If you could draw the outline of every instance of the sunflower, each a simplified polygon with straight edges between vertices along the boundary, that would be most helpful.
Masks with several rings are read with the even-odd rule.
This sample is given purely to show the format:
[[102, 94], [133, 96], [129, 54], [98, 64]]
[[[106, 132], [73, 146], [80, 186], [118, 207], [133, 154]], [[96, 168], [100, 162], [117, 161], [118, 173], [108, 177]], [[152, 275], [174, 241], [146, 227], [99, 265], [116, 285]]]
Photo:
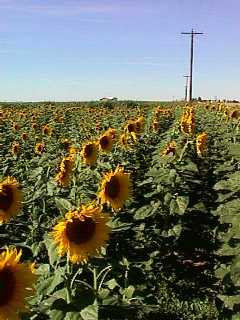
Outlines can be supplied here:
[[63, 187], [67, 187], [68, 186], [70, 182], [74, 164], [74, 157], [72, 156], [68, 156], [70, 157], [65, 157], [62, 161], [60, 165], [60, 169], [55, 179], [59, 185]]
[[15, 131], [19, 130], [20, 126], [15, 122], [13, 122], [12, 126], [14, 131]]
[[51, 136], [53, 132], [53, 130], [49, 125], [48, 123], [47, 125], [45, 125], [42, 129], [42, 133], [46, 135]]
[[13, 155], [15, 155], [19, 154], [21, 147], [20, 149], [20, 144], [18, 142], [14, 142], [12, 145], [12, 147], [11, 151]]
[[95, 142], [88, 142], [84, 144], [82, 148], [81, 155], [86, 165], [92, 166], [93, 165], [96, 163], [98, 152], [98, 144]]
[[31, 128], [32, 126], [32, 129], [36, 130], [38, 127], [37, 123], [32, 123]]
[[109, 172], [105, 174], [101, 183], [101, 189], [100, 187], [99, 197], [102, 204], [106, 203], [109, 205], [111, 205], [114, 210], [122, 208], [126, 200], [130, 197], [132, 192], [131, 188], [131, 184], [130, 173], [126, 173], [122, 167], [118, 166], [115, 170], [114, 172]]
[[111, 136], [113, 140], [114, 139], [116, 138], [116, 130], [113, 128], [108, 128], [105, 134], [107, 134]]
[[106, 134], [106, 133], [102, 135], [99, 139], [99, 146], [100, 150], [106, 152], [110, 152], [112, 149], [113, 144], [113, 140], [112, 135], [108, 134]]
[[197, 137], [196, 141], [196, 145], [197, 153], [199, 157], [203, 157], [206, 151], [206, 143], [208, 136], [206, 132], [204, 132], [200, 134]]
[[29, 138], [27, 133], [23, 132], [25, 133], [22, 133], [21, 137], [23, 141], [24, 140], [25, 141], [29, 139], [27, 138]]
[[161, 155], [165, 156], [170, 154], [175, 155], [176, 151], [176, 143], [177, 142], [173, 141], [168, 144], [167, 145], [161, 153]]
[[136, 132], [137, 130], [135, 121], [131, 120], [129, 120], [127, 124], [125, 129], [128, 133], [132, 132]]
[[156, 118], [153, 120], [152, 127], [155, 132], [157, 132], [158, 131], [160, 126], [159, 127], [159, 123]]
[[72, 263], [83, 263], [87, 261], [90, 256], [93, 256], [98, 254], [101, 247], [104, 246], [109, 237], [110, 228], [106, 225], [110, 217], [106, 214], [103, 214], [100, 208], [91, 205], [89, 206], [82, 206], [81, 210], [70, 211], [65, 215], [65, 219], [62, 220], [53, 228], [52, 235], [58, 247], [58, 251], [61, 256], [68, 254]]
[[32, 296], [34, 291], [33, 288], [34, 283], [37, 277], [34, 273], [34, 269], [33, 264], [21, 263], [19, 262], [22, 254], [21, 249], [18, 253], [16, 249], [11, 250], [7, 249], [0, 254], [0, 320], [19, 320], [18, 314], [19, 310], [20, 312], [27, 311], [27, 307], [25, 304], [25, 298]]
[[43, 143], [37, 143], [35, 147], [35, 153], [40, 155], [41, 154], [45, 151], [45, 144]]
[[128, 138], [127, 134], [124, 133], [120, 135], [120, 144], [125, 148], [129, 147], [128, 146]]
[[8, 221], [11, 217], [15, 215], [20, 211], [21, 207], [22, 193], [19, 189], [19, 185], [16, 179], [12, 177], [6, 177], [0, 184], [0, 224], [1, 224]]

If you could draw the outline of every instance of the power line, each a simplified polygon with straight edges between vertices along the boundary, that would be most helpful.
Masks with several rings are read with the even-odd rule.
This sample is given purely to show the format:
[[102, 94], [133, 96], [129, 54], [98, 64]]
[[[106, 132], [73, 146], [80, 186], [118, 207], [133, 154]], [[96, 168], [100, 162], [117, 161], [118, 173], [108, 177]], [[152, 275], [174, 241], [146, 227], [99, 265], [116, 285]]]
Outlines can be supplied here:
[[195, 32], [194, 33], [193, 28], [191, 32], [181, 32], [181, 34], [187, 35], [191, 35], [191, 39], [190, 54], [190, 72], [189, 79], [190, 77], [189, 86], [189, 101], [192, 101], [192, 80], [193, 64], [193, 43], [194, 35], [199, 35], [204, 33], [199, 32]]

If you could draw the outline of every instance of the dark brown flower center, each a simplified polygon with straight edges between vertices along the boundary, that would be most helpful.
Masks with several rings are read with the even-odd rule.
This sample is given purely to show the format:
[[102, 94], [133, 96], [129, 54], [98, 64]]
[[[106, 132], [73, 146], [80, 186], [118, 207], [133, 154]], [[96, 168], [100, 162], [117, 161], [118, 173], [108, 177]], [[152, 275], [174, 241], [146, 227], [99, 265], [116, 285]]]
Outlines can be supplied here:
[[1, 191], [0, 192], [0, 209], [4, 211], [8, 210], [12, 204], [14, 196], [13, 197], [13, 192], [10, 186], [6, 185], [7, 186], [3, 186]]
[[134, 132], [135, 130], [135, 125], [133, 124], [128, 124], [128, 131], [130, 132]]
[[96, 226], [94, 221], [92, 218], [88, 217], [84, 217], [84, 220], [82, 221], [76, 218], [74, 218], [72, 222], [68, 222], [66, 228], [66, 234], [68, 239], [72, 242], [79, 245], [88, 242], [92, 237], [95, 231]]
[[109, 143], [109, 137], [107, 136], [103, 136], [100, 140], [101, 149], [102, 147], [103, 149], [108, 147]]
[[16, 280], [13, 273], [10, 269], [11, 268], [5, 268], [1, 271], [0, 272], [0, 307], [1, 307], [7, 304], [12, 299], [16, 285]]
[[90, 145], [86, 145], [84, 151], [85, 158], [86, 157], [91, 157], [92, 153], [93, 155], [94, 149], [94, 148], [92, 144], [88, 144]]
[[113, 199], [118, 197], [120, 190], [120, 185], [119, 180], [116, 176], [112, 176], [114, 177], [111, 177], [110, 181], [106, 183], [105, 190], [106, 195]]

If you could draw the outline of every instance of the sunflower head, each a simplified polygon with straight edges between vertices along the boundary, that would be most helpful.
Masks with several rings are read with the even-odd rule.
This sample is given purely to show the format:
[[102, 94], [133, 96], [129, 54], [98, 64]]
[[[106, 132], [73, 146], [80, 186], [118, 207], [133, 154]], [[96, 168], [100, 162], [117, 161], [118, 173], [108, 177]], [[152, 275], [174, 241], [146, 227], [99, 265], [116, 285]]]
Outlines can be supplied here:
[[152, 127], [155, 132], [157, 132], [158, 131], [160, 127], [159, 128], [159, 123], [156, 118], [155, 118], [152, 124]]
[[196, 145], [197, 153], [199, 157], [203, 157], [206, 151], [206, 144], [208, 136], [209, 135], [205, 132], [204, 132], [200, 134], [199, 134], [196, 139]]
[[1, 224], [8, 221], [11, 217], [15, 216], [20, 210], [21, 209], [22, 193], [19, 189], [19, 185], [16, 179], [11, 177], [6, 177], [0, 184], [0, 224]]
[[50, 136], [53, 134], [53, 130], [48, 123], [47, 125], [45, 125], [42, 129], [43, 134]]
[[27, 138], [29, 138], [27, 133], [25, 131], [24, 134], [23, 132], [21, 136], [22, 140], [24, 140], [25, 141], [29, 139]]
[[33, 295], [34, 291], [33, 285], [36, 280], [37, 276], [34, 274], [32, 265], [25, 263], [20, 263], [20, 260], [22, 252], [15, 249], [9, 250], [7, 249], [0, 254], [0, 319], [8, 319], [15, 320], [19, 319], [18, 314], [19, 310], [22, 312], [27, 310], [25, 299]]
[[36, 130], [38, 127], [37, 123], [33, 122], [31, 126], [32, 128], [32, 129]]
[[43, 143], [37, 143], [35, 147], [35, 153], [40, 155], [41, 154], [45, 151], [45, 144]]
[[132, 120], [129, 120], [126, 126], [126, 128], [125, 128], [128, 133], [133, 132], [137, 132], [136, 126], [136, 122]]
[[13, 155], [16, 155], [20, 153], [20, 148], [21, 150], [20, 144], [18, 142], [14, 142], [12, 145], [12, 149], [11, 150]]
[[132, 192], [130, 174], [123, 171], [125, 170], [122, 167], [118, 166], [115, 170], [114, 172], [109, 172], [105, 174], [101, 183], [100, 191], [99, 194], [99, 198], [102, 204], [106, 203], [107, 204], [111, 206], [115, 210], [122, 208], [126, 200], [130, 197]]
[[68, 156], [70, 157], [65, 157], [62, 161], [60, 165], [60, 169], [55, 179], [58, 184], [63, 187], [67, 187], [70, 183], [73, 169], [74, 165], [74, 157], [72, 156]]
[[15, 122], [13, 122], [12, 127], [14, 131], [15, 131], [19, 130], [20, 126]]
[[97, 159], [98, 151], [98, 143], [96, 142], [88, 142], [84, 144], [82, 148], [81, 155], [85, 164], [91, 166], [95, 164]]
[[116, 130], [113, 128], [108, 128], [106, 132], [104, 133], [111, 136], [113, 140], [114, 139], [116, 138]]
[[176, 143], [177, 142], [173, 141], [169, 143], [161, 153], [161, 155], [166, 156], [164, 155], [168, 155], [170, 154], [175, 155], [176, 151]]
[[99, 139], [99, 147], [101, 151], [106, 152], [110, 152], [112, 150], [113, 144], [113, 139], [111, 135], [106, 133], [102, 135]]
[[120, 135], [120, 143], [125, 149], [128, 145], [128, 137], [126, 133], [124, 133]]
[[53, 229], [52, 235], [58, 247], [59, 254], [62, 256], [68, 253], [70, 260], [74, 263], [85, 263], [90, 257], [98, 254], [101, 247], [105, 244], [109, 237], [110, 228], [106, 225], [110, 217], [108, 215], [101, 212], [100, 208], [91, 205], [89, 206], [84, 206], [79, 210], [71, 211], [65, 214], [65, 218], [58, 223]]

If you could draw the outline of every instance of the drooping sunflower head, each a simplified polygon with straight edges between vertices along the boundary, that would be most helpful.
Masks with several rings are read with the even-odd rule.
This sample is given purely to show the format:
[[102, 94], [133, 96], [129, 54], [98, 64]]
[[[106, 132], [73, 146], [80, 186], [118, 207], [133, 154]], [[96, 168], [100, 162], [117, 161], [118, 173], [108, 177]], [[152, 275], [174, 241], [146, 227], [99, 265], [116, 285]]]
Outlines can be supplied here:
[[32, 264], [20, 263], [20, 259], [22, 252], [15, 249], [9, 250], [7, 249], [0, 254], [0, 319], [19, 320], [18, 313], [20, 311], [22, 312], [27, 311], [27, 308], [25, 299], [33, 295], [34, 291], [33, 287], [37, 277], [34, 273], [33, 266]]
[[45, 144], [43, 143], [37, 143], [35, 147], [35, 153], [40, 155], [41, 154], [45, 151]]
[[109, 237], [110, 228], [106, 225], [109, 220], [109, 216], [101, 212], [100, 208], [91, 205], [89, 206], [82, 206], [81, 210], [71, 211], [66, 214], [64, 219], [62, 220], [53, 228], [52, 235], [58, 247], [59, 254], [62, 256], [65, 254], [69, 255], [70, 260], [74, 263], [85, 263], [90, 257], [98, 254], [102, 246], [104, 246]]
[[122, 167], [118, 166], [115, 170], [114, 172], [109, 172], [105, 174], [102, 180], [99, 195], [98, 195], [101, 203], [103, 204], [105, 203], [109, 205], [115, 210], [122, 208], [127, 199], [131, 196], [132, 192], [131, 184], [130, 173], [126, 173]]
[[20, 144], [17, 142], [13, 142], [12, 147], [12, 149], [11, 150], [13, 155], [16, 155], [20, 153], [20, 148], [21, 150]]
[[70, 157], [65, 157], [62, 161], [60, 165], [60, 169], [55, 179], [58, 184], [63, 187], [67, 187], [70, 183], [73, 169], [74, 165], [74, 157], [72, 156], [68, 156]]
[[0, 224], [7, 222], [10, 218], [18, 214], [21, 209], [22, 193], [19, 189], [19, 185], [16, 179], [11, 177], [6, 177], [0, 184]]
[[111, 135], [106, 133], [102, 135], [99, 139], [99, 147], [101, 151], [106, 152], [110, 152], [112, 150], [113, 144], [113, 139]]
[[97, 159], [98, 151], [98, 143], [96, 142], [88, 142], [84, 144], [82, 148], [81, 155], [85, 164], [91, 166], [95, 164]]

